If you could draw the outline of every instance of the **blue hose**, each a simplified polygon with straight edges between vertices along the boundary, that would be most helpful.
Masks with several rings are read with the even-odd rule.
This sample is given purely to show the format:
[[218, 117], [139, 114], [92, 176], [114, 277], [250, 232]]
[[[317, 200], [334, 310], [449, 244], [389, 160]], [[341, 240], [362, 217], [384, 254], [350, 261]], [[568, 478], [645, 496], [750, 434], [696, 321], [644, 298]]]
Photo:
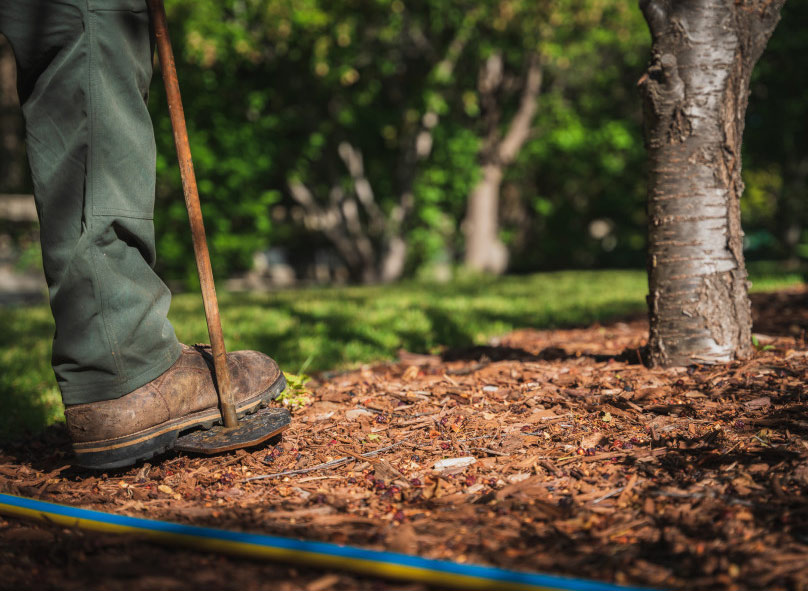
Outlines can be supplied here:
[[133, 534], [155, 541], [180, 546], [247, 557], [332, 569], [345, 570], [367, 575], [420, 582], [445, 588], [491, 591], [644, 591], [640, 589], [599, 582], [423, 558], [415, 556], [334, 544], [188, 525], [112, 514], [46, 502], [0, 493], [0, 514], [31, 518], [65, 526], [111, 533]]

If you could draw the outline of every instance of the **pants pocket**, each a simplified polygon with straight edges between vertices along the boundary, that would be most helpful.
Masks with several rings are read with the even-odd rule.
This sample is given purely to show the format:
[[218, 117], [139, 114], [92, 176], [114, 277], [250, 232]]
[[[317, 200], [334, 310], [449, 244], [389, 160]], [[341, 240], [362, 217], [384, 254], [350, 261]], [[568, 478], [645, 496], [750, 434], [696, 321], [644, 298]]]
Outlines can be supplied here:
[[100, 0], [96, 3], [109, 8], [90, 13], [91, 65], [91, 138], [88, 177], [91, 192], [92, 216], [123, 216], [141, 219], [151, 219], [153, 215], [156, 157], [153, 127], [146, 103], [152, 74], [152, 54], [149, 31], [149, 18], [146, 10], [128, 11], [125, 6], [145, 6], [145, 0]]

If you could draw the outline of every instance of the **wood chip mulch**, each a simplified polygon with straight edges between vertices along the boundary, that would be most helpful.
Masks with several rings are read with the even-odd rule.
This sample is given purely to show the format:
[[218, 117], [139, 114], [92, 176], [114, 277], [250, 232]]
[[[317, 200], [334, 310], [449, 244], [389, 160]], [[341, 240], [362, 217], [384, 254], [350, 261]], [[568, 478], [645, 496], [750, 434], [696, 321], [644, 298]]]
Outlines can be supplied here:
[[[664, 370], [646, 368], [639, 359], [648, 326], [641, 318], [582, 329], [513, 332], [487, 345], [433, 356], [401, 352], [399, 361], [316, 378], [311, 384], [312, 403], [294, 412], [292, 425], [277, 445], [210, 458], [172, 455], [116, 473], [92, 474], [69, 467], [69, 448], [62, 428], [54, 427], [38, 438], [0, 448], [0, 491], [122, 514], [362, 546], [438, 558], [662, 588], [808, 591], [808, 400], [805, 386], [808, 373], [808, 291], [755, 295], [757, 350], [751, 359], [722, 366]], [[422, 590], [422, 586], [157, 547], [131, 538], [99, 535], [0, 518], [0, 588], [121, 589], [308, 589], [379, 589]]]

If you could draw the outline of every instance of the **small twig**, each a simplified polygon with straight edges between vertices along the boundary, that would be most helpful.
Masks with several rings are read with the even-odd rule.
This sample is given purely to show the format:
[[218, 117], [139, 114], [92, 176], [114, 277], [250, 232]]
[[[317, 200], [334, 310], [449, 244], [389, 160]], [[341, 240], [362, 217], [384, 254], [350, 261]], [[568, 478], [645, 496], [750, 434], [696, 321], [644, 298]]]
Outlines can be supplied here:
[[623, 487], [616, 488], [612, 490], [600, 497], [592, 501], [591, 505], [597, 504], [609, 498], [618, 494], [623, 491], [627, 487], [623, 486]]
[[761, 438], [757, 435], [752, 436], [759, 441], [763, 446], [768, 447], [772, 447], [771, 444]]
[[[405, 478], [403, 474], [390, 464], [381, 460], [373, 461], [375, 460], [370, 460], [370, 464], [374, 466], [377, 471], [381, 469], [389, 471], [399, 478]], [[351, 450], [343, 448], [337, 448], [338, 450], [351, 456], [357, 460], [362, 460], [363, 458], [370, 457], [366, 454], [357, 454]], [[378, 453], [378, 449], [376, 452], [371, 452], [371, 454]]]
[[290, 475], [304, 474], [322, 469], [335, 467], [354, 460], [354, 458], [344, 457], [332, 461], [320, 464], [307, 468], [292, 470], [266, 475], [261, 475], [243, 479], [242, 482], [279, 477]]
[[488, 448], [480, 447], [471, 447], [468, 449], [472, 450], [484, 452], [495, 456], [508, 457], [510, 454], [505, 453], [494, 450]]
[[627, 504], [629, 496], [629, 494], [637, 483], [638, 483], [639, 479], [636, 473], [633, 473], [629, 479], [618, 499], [618, 505], [621, 506]]
[[400, 427], [412, 425], [417, 424], [426, 425], [431, 423], [428, 417], [434, 416], [440, 414], [437, 412], [432, 413], [416, 413], [416, 416], [413, 418], [401, 421], [397, 421], [395, 424], [396, 427]]
[[688, 498], [692, 499], [715, 498], [720, 498], [729, 503], [742, 505], [743, 506], [755, 506], [753, 502], [726, 495], [718, 494], [712, 491], [706, 492], [696, 492], [690, 493], [675, 491], [652, 491], [648, 493], [654, 496], [664, 496], [676, 498]]
[[362, 458], [372, 457], [383, 452], [402, 444], [404, 442], [398, 442], [371, 452], [367, 452], [355, 457], [344, 457], [310, 467], [276, 473], [272, 474], [255, 476], [244, 479], [240, 482], [246, 482], [265, 479], [274, 478], [291, 475], [295, 475], [308, 473], [322, 469], [333, 468], [357, 459], [357, 457]]
[[364, 457], [369, 457], [362, 454], [358, 454], [354, 452], [351, 450], [340, 447], [336, 447], [337, 451], [339, 451], [348, 455], [357, 460], [361, 460]]
[[315, 476], [301, 479], [297, 482], [300, 483], [329, 479], [337, 479], [344, 478], [343, 476], [331, 475], [329, 476]]
[[398, 446], [404, 442], [398, 442], [378, 449], [373, 451], [360, 454], [360, 456], [364, 458], [371, 457], [388, 450]]
[[626, 451], [614, 451], [598, 453], [590, 456], [582, 455], [567, 456], [557, 460], [558, 466], [562, 466], [576, 462], [590, 462], [597, 461], [609, 458], [620, 458], [634, 455], [638, 459], [658, 456], [670, 451], [668, 448], [656, 448], [640, 455], [639, 454]]
[[538, 464], [556, 476], [559, 476], [564, 473], [560, 470], [547, 459], [541, 458]]

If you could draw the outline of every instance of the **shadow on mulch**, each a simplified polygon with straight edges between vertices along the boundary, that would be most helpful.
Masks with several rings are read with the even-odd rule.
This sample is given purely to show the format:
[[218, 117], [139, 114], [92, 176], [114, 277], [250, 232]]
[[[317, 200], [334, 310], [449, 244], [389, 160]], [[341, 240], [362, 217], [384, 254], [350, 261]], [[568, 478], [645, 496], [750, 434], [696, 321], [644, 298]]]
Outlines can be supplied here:
[[753, 327], [755, 332], [773, 336], [783, 336], [798, 337], [804, 341], [806, 331], [808, 331], [808, 289], [801, 287], [794, 290], [766, 293], [754, 293], [750, 295], [752, 303]]
[[580, 352], [570, 352], [561, 347], [553, 346], [546, 347], [537, 354], [532, 353], [521, 348], [502, 345], [496, 346], [482, 345], [448, 350], [441, 354], [441, 360], [445, 362], [460, 361], [494, 362], [505, 361], [531, 362], [548, 361], [564, 361], [584, 357], [596, 362], [620, 361], [632, 365], [645, 363], [645, 350], [641, 347], [635, 347], [627, 348], [619, 354], [615, 355]]
[[[49, 478], [56, 477], [77, 481], [98, 476], [102, 473], [72, 465], [74, 456], [65, 423], [58, 423], [48, 427], [37, 436], [22, 441], [7, 442], [0, 446], [0, 454], [45, 475], [41, 483], [31, 486], [20, 487], [21, 493], [38, 499]], [[178, 456], [177, 452], [170, 451], [148, 460], [155, 465]], [[132, 466], [115, 469], [106, 469], [103, 473], [112, 478], [131, 471]]]
[[[518, 347], [502, 345], [479, 345], [474, 346], [450, 348], [439, 355], [443, 362], [462, 361], [492, 362], [505, 361], [536, 362], [545, 361], [562, 361], [585, 357], [597, 362], [617, 361], [626, 363], [647, 365], [647, 352], [645, 347], [628, 347], [618, 354], [606, 354], [569, 351], [561, 347], [553, 346], [546, 347], [537, 354]], [[799, 337], [803, 342], [808, 331], [808, 289], [801, 287], [796, 290], [767, 293], [751, 293], [754, 332], [772, 336]], [[636, 314], [612, 319], [605, 327], [621, 323], [632, 323], [646, 320], [645, 314]]]
[[35, 589], [69, 591], [86, 591], [91, 588], [106, 591], [197, 591], [204, 588], [222, 591], [283, 591], [316, 589], [322, 591], [380, 591], [424, 591], [424, 586], [386, 585], [382, 588], [378, 580], [325, 571], [230, 557], [218, 554], [157, 545], [134, 537], [85, 532], [53, 525], [19, 522], [4, 530], [0, 543], [0, 556], [13, 556], [18, 560], [0, 567], [0, 589]]

